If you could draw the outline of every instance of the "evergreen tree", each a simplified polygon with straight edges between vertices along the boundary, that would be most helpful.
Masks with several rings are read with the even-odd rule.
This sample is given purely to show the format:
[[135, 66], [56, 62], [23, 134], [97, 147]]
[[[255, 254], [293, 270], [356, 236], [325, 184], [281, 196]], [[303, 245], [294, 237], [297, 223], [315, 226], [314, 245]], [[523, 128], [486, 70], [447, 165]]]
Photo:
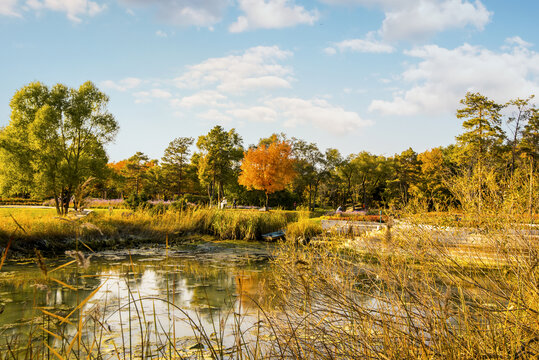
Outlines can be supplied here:
[[179, 137], [170, 142], [168, 146], [165, 150], [164, 155], [162, 158], [162, 165], [165, 177], [167, 178], [167, 182], [175, 188], [175, 192], [179, 195], [181, 195], [183, 190], [183, 184], [185, 181], [185, 176], [186, 168], [188, 165], [190, 153], [190, 147], [193, 145], [194, 139], [190, 137]]
[[465, 106], [457, 111], [457, 119], [464, 119], [462, 126], [465, 131], [456, 138], [461, 151], [460, 154], [460, 163], [471, 167], [478, 165], [480, 168], [486, 160], [493, 160], [499, 156], [503, 142], [504, 134], [501, 128], [501, 116], [500, 112], [503, 106], [498, 104], [484, 96], [478, 93], [472, 93], [468, 92], [465, 97], [459, 102]]

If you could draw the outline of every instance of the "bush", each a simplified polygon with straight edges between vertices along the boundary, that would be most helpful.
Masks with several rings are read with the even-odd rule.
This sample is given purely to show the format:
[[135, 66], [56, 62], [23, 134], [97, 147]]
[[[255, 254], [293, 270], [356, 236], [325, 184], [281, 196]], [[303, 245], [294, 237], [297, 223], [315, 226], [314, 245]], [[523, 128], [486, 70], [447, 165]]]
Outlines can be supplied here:
[[204, 195], [189, 194], [185, 194], [183, 197], [187, 203], [188, 202], [198, 204], [207, 204], [209, 201], [208, 197]]
[[154, 204], [147, 203], [145, 204], [147, 211], [148, 209], [149, 214], [154, 216], [157, 215], [162, 215], [166, 213], [166, 212], [169, 207], [169, 205], [162, 202]]
[[301, 218], [296, 222], [288, 224], [286, 231], [286, 238], [295, 241], [308, 241], [314, 237], [322, 234], [322, 227], [318, 221], [306, 218]]
[[185, 210], [187, 207], [187, 201], [186, 199], [182, 197], [177, 200], [170, 203], [169, 209], [173, 211], [179, 212]]
[[128, 208], [134, 211], [140, 208], [146, 208], [146, 203], [148, 199], [149, 198], [145, 195], [147, 194], [142, 193], [139, 195], [135, 194], [137, 193], [132, 193], [128, 198], [124, 200]]
[[43, 201], [35, 199], [17, 198], [0, 198], [0, 205], [42, 205]]

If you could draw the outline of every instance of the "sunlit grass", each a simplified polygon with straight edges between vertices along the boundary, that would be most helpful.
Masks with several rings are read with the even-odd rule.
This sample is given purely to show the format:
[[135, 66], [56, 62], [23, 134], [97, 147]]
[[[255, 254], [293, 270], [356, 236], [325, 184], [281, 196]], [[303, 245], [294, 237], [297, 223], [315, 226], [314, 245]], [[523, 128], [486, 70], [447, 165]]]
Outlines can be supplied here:
[[287, 224], [297, 219], [297, 213], [276, 210], [270, 212], [225, 210], [202, 208], [189, 209], [182, 211], [167, 211], [161, 215], [142, 210], [132, 211], [121, 209], [108, 210], [98, 209], [79, 219], [73, 215], [65, 218], [58, 217], [53, 209], [9, 208], [11, 209], [0, 209], [0, 234], [7, 240], [10, 236], [14, 236], [14, 249], [22, 251], [37, 247], [44, 251], [61, 251], [74, 248], [77, 239], [82, 241], [95, 250], [120, 245], [131, 246], [138, 242], [150, 242], [163, 245], [167, 238], [172, 242], [187, 238], [194, 235], [212, 235], [219, 239], [246, 240], [255, 240], [260, 238], [262, 234], [286, 228]]

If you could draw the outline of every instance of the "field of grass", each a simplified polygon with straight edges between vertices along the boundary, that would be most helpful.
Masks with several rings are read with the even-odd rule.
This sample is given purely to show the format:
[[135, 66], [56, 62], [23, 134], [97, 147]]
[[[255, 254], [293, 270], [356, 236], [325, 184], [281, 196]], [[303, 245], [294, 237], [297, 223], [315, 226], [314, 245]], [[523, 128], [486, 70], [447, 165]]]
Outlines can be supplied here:
[[3, 208], [0, 212], [0, 226], [1, 246], [5, 247], [9, 238], [12, 238], [12, 251], [23, 253], [32, 253], [34, 248], [53, 254], [77, 247], [79, 243], [92, 249], [97, 250], [122, 246], [133, 246], [142, 243], [164, 244], [167, 238], [169, 242], [180, 241], [200, 235], [211, 235], [218, 239], [229, 239], [254, 240], [259, 239], [262, 234], [286, 228], [288, 223], [296, 221], [299, 215], [295, 212], [279, 211], [262, 212], [254, 210], [223, 210], [202, 208], [179, 211], [167, 211], [161, 214], [144, 211], [132, 211], [121, 209], [108, 210], [96, 209], [84, 218], [69, 217], [65, 218], [58, 217], [53, 209]]
[[[461, 242], [462, 230], [433, 229], [418, 225], [391, 228], [353, 238], [327, 237], [320, 232], [318, 220], [309, 218], [309, 214], [269, 213], [199, 209], [153, 216], [143, 212], [98, 212], [85, 218], [79, 225], [49, 217], [51, 213], [34, 211], [19, 217], [22, 228], [40, 222], [42, 230], [77, 231], [81, 239], [97, 228], [109, 236], [121, 236], [138, 231], [149, 234], [173, 237], [175, 233], [207, 233], [219, 238], [255, 237], [258, 232], [288, 224], [288, 231], [294, 235], [294, 240], [281, 243], [276, 251], [267, 283], [272, 295], [271, 300], [259, 305], [259, 321], [250, 340], [246, 341], [249, 330], [241, 330], [241, 314], [233, 314], [229, 319], [238, 325], [233, 335], [234, 345], [224, 350], [222, 344], [200, 327], [195, 318], [189, 319], [193, 333], [200, 343], [200, 351], [194, 351], [184, 358], [307, 359], [419, 359], [536, 359], [539, 355], [539, 244], [535, 235], [513, 231], [515, 222], [503, 221], [474, 228], [474, 235], [481, 235], [481, 253], [473, 249], [455, 254], [453, 245]], [[120, 347], [105, 353], [97, 342], [86, 343], [80, 337], [81, 329], [96, 333], [86, 339], [95, 339], [108, 331], [89, 315], [76, 321], [76, 313], [58, 316], [53, 310], [47, 310], [53, 321], [44, 329], [57, 336], [56, 347], [48, 348], [31, 341], [17, 344], [44, 356], [58, 352], [57, 358], [66, 358], [72, 355], [94, 358], [125, 358], [130, 355]], [[125, 339], [140, 349], [166, 349], [161, 358], [177, 358], [185, 349], [176, 349], [173, 334], [156, 347], [143, 337]], [[58, 324], [69, 322], [72, 332], [59, 332]], [[295, 240], [314, 235], [319, 236], [316, 241], [307, 242]], [[135, 318], [141, 320], [145, 316], [142, 308]], [[2, 224], [12, 221], [11, 217], [2, 216]], [[223, 333], [217, 322], [215, 334]], [[30, 230], [35, 233], [39, 227]]]

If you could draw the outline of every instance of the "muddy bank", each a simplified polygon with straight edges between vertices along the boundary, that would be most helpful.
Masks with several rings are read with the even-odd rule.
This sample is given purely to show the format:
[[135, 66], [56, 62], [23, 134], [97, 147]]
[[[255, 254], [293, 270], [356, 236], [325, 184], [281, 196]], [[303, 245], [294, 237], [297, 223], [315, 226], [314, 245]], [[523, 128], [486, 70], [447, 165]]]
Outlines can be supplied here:
[[[234, 240], [220, 240], [210, 235], [188, 233], [179, 235], [162, 238], [154, 238], [132, 235], [128, 235], [122, 238], [86, 237], [78, 240], [74, 238], [58, 239], [27, 239], [13, 238], [8, 253], [8, 258], [15, 259], [34, 257], [36, 248], [46, 257], [55, 257], [64, 255], [67, 251], [78, 250], [88, 253], [96, 252], [103, 253], [121, 253], [134, 252], [151, 249], [157, 253], [166, 253], [167, 244], [169, 248], [168, 255], [173, 256], [182, 255], [202, 258], [206, 255], [221, 256], [232, 257], [239, 253], [267, 259], [270, 254], [266, 250], [270, 245], [265, 242]], [[6, 245], [0, 247], [0, 252], [4, 252]]]

